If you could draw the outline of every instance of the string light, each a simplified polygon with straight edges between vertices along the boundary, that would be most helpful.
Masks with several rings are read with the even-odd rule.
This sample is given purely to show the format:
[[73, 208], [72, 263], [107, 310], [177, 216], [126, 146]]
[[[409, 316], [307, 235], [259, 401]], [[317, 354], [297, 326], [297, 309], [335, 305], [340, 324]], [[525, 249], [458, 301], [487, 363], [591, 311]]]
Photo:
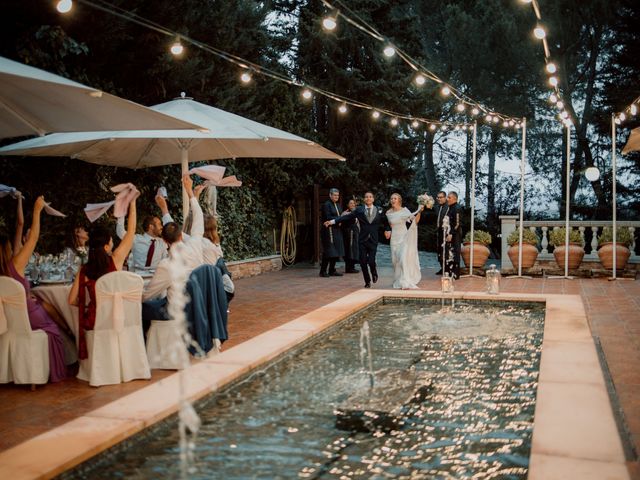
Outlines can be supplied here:
[[301, 94], [304, 99], [307, 100], [311, 99], [313, 95], [311, 91], [308, 89], [304, 89]]
[[419, 122], [416, 120], [414, 120], [411, 125], [412, 125], [412, 128], [417, 129], [419, 126]]
[[456, 108], [458, 112], [464, 112], [466, 107], [464, 103], [459, 103], [456, 107]]
[[546, 70], [549, 74], [553, 74], [556, 73], [557, 69], [556, 65], [553, 63], [551, 62], [546, 65]]
[[417, 74], [414, 79], [414, 83], [415, 81], [416, 85], [421, 86], [425, 84], [426, 80], [426, 78], [421, 74]]
[[241, 82], [246, 84], [250, 82], [251, 82], [252, 78], [251, 74], [248, 72], [243, 72], [240, 76], [240, 78]]
[[396, 126], [398, 125], [398, 121], [397, 118], [393, 118], [390, 120], [390, 124], [395, 127]]
[[342, 104], [338, 109], [338, 110], [341, 114], [345, 114], [346, 113], [348, 109], [346, 105], [347, 104]]
[[626, 113], [627, 111], [630, 116], [634, 117], [638, 114], [638, 106], [640, 103], [640, 97], [637, 97], [631, 104], [616, 115], [616, 124], [621, 125], [628, 118]]
[[534, 29], [534, 35], [536, 38], [541, 40], [545, 38], [546, 37], [546, 33], [544, 29], [540, 26], [539, 26]]
[[495, 124], [499, 123], [500, 119], [499, 117], [495, 116], [493, 118], [493, 123]]
[[558, 86], [558, 84], [559, 82], [557, 77], [553, 76], [551, 76], [548, 81], [549, 81], [549, 84], [554, 87]]
[[393, 57], [396, 53], [396, 49], [392, 46], [389, 45], [385, 47], [383, 51], [384, 55], [389, 58]]
[[451, 93], [451, 91], [450, 87], [445, 85], [441, 90], [441, 94], [446, 97], [447, 95], [448, 97]]
[[476, 107], [475, 106], [472, 110], [472, 114], [473, 116], [477, 116], [480, 112], [480, 110]]
[[323, 28], [329, 31], [333, 31], [336, 27], [337, 25], [337, 21], [336, 17], [328, 16], [324, 18], [322, 22]]
[[434, 124], [430, 124], [429, 126], [429, 130], [434, 131], [436, 130], [437, 126]]
[[73, 4], [72, 0], [59, 0], [56, 6], [57, 11], [61, 13], [67, 13], [72, 9], [73, 5]]
[[624, 122], [626, 120], [626, 116], [624, 112], [623, 112], [619, 114], [619, 118], [621, 122]]
[[494, 118], [490, 115], [486, 115], [485, 118], [485, 119], [489, 124], [492, 120]]
[[549, 98], [550, 103], [556, 104], [558, 102], [558, 98], [556, 94], [551, 94]]
[[564, 109], [564, 102], [563, 102], [559, 100], [558, 100], [556, 104], [556, 107], [560, 110]]
[[380, 116], [380, 112], [379, 112], [376, 110], [375, 109], [372, 113], [372, 117], [377, 120]]
[[180, 56], [182, 55], [184, 51], [184, 47], [180, 41], [178, 37], [172, 44], [170, 48], [170, 52], [175, 56]]
[[630, 112], [632, 116], [635, 116], [637, 113], [637, 106], [636, 104], [632, 104], [630, 107]]

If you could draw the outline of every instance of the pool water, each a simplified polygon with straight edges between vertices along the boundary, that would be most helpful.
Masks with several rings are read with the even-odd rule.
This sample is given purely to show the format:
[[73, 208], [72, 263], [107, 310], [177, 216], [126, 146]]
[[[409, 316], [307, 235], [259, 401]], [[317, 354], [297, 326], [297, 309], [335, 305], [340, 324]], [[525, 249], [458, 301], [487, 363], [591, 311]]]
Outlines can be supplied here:
[[[544, 317], [544, 304], [494, 303], [461, 303], [443, 308], [438, 302], [388, 301], [372, 308], [312, 342], [226, 390], [213, 395], [197, 406], [203, 423], [195, 446], [195, 460], [189, 479], [298, 478], [438, 478], [526, 479], [530, 449]], [[402, 422], [395, 429], [354, 432], [338, 430], [334, 411], [353, 395], [369, 390], [369, 378], [360, 361], [360, 329], [365, 319], [370, 327], [374, 372], [415, 371], [419, 382], [430, 382], [425, 398], [401, 405]], [[73, 474], [77, 478], [105, 479], [122, 478], [132, 479], [179, 478], [178, 429], [166, 426], [137, 441], [127, 450], [111, 455]], [[392, 406], [395, 400], [382, 398]]]

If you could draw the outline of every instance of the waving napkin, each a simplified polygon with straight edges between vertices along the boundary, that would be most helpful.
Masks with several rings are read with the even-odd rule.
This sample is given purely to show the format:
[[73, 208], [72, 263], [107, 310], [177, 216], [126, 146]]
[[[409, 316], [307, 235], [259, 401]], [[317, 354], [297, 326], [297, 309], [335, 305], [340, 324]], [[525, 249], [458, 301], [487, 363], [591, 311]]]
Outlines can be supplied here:
[[131, 202], [141, 194], [134, 185], [130, 183], [125, 184], [120, 184], [110, 188], [116, 194], [116, 198], [112, 201], [100, 203], [87, 204], [84, 211], [88, 219], [93, 223], [105, 213], [108, 211], [111, 206], [114, 206], [114, 216], [117, 218], [124, 217]]
[[206, 180], [215, 181], [213, 182], [219, 181], [223, 178], [226, 167], [217, 165], [205, 165], [207, 166], [196, 167], [189, 170], [189, 174], [196, 174], [198, 175]]
[[234, 175], [227, 177], [223, 178], [218, 181], [208, 180], [203, 184], [209, 188], [210, 186], [217, 187], [239, 187], [242, 185], [242, 181], [238, 180], [236, 176]]
[[0, 184], [0, 198], [2, 198], [10, 195], [12, 198], [16, 199], [22, 195], [15, 187], [11, 187], [3, 184]]
[[46, 213], [52, 216], [65, 217], [66, 217], [66, 215], [55, 209], [50, 206], [50, 203], [45, 203], [44, 209]]

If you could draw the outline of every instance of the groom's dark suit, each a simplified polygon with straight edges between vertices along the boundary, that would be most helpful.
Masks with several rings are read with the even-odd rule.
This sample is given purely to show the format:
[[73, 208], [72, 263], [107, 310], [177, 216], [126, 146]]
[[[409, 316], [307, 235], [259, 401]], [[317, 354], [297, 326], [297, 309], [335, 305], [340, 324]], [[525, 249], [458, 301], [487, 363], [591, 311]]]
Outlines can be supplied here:
[[365, 284], [370, 285], [372, 276], [375, 284], [378, 277], [376, 266], [376, 254], [378, 243], [379, 228], [384, 225], [385, 230], [390, 230], [386, 217], [380, 208], [374, 205], [369, 208], [364, 205], [357, 207], [354, 211], [343, 215], [334, 219], [336, 224], [353, 218], [357, 218], [360, 224], [359, 245], [360, 256], [359, 260], [363, 275]]

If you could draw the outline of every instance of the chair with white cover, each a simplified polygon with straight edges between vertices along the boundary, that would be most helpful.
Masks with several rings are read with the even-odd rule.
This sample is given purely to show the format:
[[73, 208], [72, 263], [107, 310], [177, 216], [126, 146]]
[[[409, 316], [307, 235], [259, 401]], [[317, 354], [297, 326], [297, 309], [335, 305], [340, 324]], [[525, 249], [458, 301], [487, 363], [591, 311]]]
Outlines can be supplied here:
[[130, 272], [118, 271], [109, 273], [99, 278], [96, 283], [96, 317], [94, 329], [86, 332], [88, 358], [80, 361], [79, 379], [86, 380], [93, 386], [116, 384], [137, 379], [149, 379], [151, 375], [146, 353], [142, 328], [141, 313], [143, 281], [140, 276]]
[[187, 350], [182, 337], [180, 325], [178, 320], [152, 320], [150, 327], [147, 333], [147, 355], [151, 369], [159, 369], [178, 370], [186, 368], [190, 364]]
[[27, 307], [25, 290], [22, 284], [11, 278], [4, 276], [0, 276], [0, 383], [6, 383], [13, 382], [17, 384], [47, 384], [49, 376], [49, 355], [48, 338], [46, 332], [42, 330], [32, 330], [29, 320]]

